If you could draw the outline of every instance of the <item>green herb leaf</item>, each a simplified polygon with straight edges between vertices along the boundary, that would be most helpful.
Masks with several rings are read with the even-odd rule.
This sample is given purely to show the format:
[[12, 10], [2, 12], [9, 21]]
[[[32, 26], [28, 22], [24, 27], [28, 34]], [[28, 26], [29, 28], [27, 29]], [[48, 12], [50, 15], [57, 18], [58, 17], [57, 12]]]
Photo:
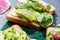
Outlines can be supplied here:
[[46, 6], [46, 10], [50, 10], [51, 8], [51, 7], [48, 3]]
[[26, 4], [18, 4], [14, 7], [17, 9], [19, 9], [28, 8], [24, 5]]
[[40, 4], [35, 1], [30, 1], [26, 4], [28, 8], [31, 8], [37, 11], [42, 12], [43, 11], [41, 6], [39, 5]]

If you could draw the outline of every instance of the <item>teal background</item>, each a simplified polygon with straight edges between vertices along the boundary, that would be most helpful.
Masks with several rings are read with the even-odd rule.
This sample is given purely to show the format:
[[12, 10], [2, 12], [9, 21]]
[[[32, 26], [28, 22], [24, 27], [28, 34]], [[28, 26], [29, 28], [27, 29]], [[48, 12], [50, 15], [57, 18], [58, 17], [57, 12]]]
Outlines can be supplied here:
[[[20, 25], [23, 30], [27, 33], [30, 38], [33, 38], [39, 40], [46, 40], [46, 38], [44, 37], [46, 37], [45, 33], [46, 34], [44, 30], [41, 31], [28, 28], [22, 25]], [[3, 26], [1, 30], [5, 30], [5, 29], [10, 27], [15, 24], [15, 23], [8, 21], [7, 22], [4, 26]]]

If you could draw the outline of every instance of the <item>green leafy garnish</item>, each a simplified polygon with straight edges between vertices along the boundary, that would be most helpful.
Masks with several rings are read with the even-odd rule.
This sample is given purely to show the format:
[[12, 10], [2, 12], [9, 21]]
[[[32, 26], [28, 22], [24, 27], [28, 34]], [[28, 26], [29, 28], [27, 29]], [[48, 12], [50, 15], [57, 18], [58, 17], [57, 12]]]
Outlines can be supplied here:
[[41, 13], [45, 12], [45, 10], [43, 10], [40, 4], [34, 0], [30, 0], [25, 4], [18, 4], [14, 7], [16, 8], [20, 8], [18, 9], [24, 8], [22, 9], [26, 8], [30, 9], [30, 8]]
[[29, 1], [28, 4], [25, 5], [29, 8], [31, 8], [39, 12], [42, 12], [43, 11], [41, 6], [39, 5], [40, 4], [35, 1], [31, 2], [33, 1]]
[[14, 7], [17, 9], [19, 9], [28, 8], [24, 5], [26, 4], [18, 4]]
[[44, 16], [43, 20], [40, 22], [41, 27], [46, 28], [50, 26], [51, 24], [52, 26], [53, 20], [53, 16], [50, 14], [46, 14], [48, 13], [44, 14], [46, 13], [43, 14]]
[[48, 3], [46, 6], [46, 10], [50, 10], [51, 8], [51, 7]]

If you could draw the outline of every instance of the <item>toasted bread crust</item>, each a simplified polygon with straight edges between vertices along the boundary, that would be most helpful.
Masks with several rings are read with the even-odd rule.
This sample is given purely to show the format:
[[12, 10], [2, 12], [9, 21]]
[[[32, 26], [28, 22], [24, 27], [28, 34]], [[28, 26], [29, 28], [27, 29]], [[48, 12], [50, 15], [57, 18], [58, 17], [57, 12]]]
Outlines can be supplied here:
[[[23, 31], [21, 27], [18, 25], [13, 25], [13, 26], [5, 30], [11, 30], [9, 29], [14, 28], [19, 31]], [[31, 39], [27, 36], [26, 40], [27, 40]]]
[[51, 31], [56, 28], [52, 27], [49, 27], [48, 29], [47, 27], [46, 34], [46, 35]]
[[9, 28], [5, 30], [11, 30], [9, 29], [14, 28], [19, 31], [23, 31], [21, 27], [18, 25], [14, 25]]
[[[8, 10], [6, 17], [7, 20], [14, 22], [19, 24], [24, 25], [28, 27], [33, 28], [39, 30], [41, 29], [39, 24], [38, 24], [34, 22], [30, 22], [24, 18], [21, 18], [12, 13], [9, 13], [13, 10], [15, 10], [13, 9], [9, 11]], [[13, 16], [14, 15], [16, 16]]]
[[47, 40], [48, 35], [47, 37], [48, 34], [50, 34], [48, 33], [55, 29], [54, 27], [49, 27], [48, 29], [47, 27], [46, 34], [46, 40]]

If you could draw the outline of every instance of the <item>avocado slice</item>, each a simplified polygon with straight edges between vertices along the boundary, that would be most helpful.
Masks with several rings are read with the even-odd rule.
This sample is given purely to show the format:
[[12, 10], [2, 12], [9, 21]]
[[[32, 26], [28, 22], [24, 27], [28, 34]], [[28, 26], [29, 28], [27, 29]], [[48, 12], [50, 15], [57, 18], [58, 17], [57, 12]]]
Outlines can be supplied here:
[[35, 21], [36, 20], [35, 16], [34, 12], [35, 13], [33, 10], [23, 9], [17, 9], [16, 12], [17, 15], [20, 16], [21, 16], [29, 20], [30, 21]]

